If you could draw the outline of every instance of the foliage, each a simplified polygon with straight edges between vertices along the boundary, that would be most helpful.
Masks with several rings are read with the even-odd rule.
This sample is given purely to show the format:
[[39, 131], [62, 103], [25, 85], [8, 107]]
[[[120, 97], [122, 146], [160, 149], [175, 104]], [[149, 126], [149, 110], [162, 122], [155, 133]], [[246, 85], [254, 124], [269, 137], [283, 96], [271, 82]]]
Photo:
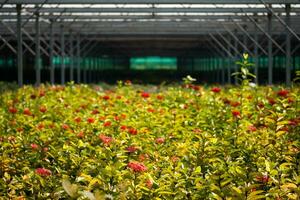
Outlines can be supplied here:
[[163, 86], [159, 87], [134, 85], [129, 82], [120, 82], [118, 86], [104, 89], [100, 86], [93, 86], [70, 84], [66, 86], [41, 86], [37, 88], [26, 86], [17, 90], [6, 90], [1, 94], [0, 121], [0, 199], [184, 199], [239, 199], [243, 200], [266, 199], [300, 199], [300, 131], [299, 100], [300, 88], [294, 87], [292, 91], [279, 87], [246, 87], [242, 89], [229, 86], [221, 88], [205, 88], [187, 83], [181, 87], [175, 86]]

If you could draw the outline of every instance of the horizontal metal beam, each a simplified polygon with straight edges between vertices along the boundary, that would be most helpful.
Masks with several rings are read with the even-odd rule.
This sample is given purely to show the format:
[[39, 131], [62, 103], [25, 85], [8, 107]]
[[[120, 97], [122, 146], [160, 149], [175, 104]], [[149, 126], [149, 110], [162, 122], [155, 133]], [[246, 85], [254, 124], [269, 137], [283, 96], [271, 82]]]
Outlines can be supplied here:
[[[117, 8], [89, 8], [85, 7], [79, 8], [64, 8], [60, 7], [48, 8], [45, 7], [38, 10], [41, 13], [62, 13], [60, 12], [69, 13], [179, 13], [234, 13], [241, 13], [245, 12], [250, 13], [267, 13], [268, 11], [264, 8], [230, 8], [226, 7], [222, 8], [184, 8], [186, 7], [178, 8], [140, 8], [121, 8], [123, 7]], [[275, 8], [272, 10], [276, 13], [285, 13], [285, 8]], [[6, 7], [1, 9], [2, 12], [15, 12], [15, 8], [6, 8]], [[26, 8], [25, 10], [28, 12], [34, 12], [38, 9], [34, 8]], [[290, 12], [300, 12], [300, 8], [292, 8]]]
[[[213, 4], [260, 4], [262, 3], [258, 0], [141, 0], [89, 0], [52, 0], [47, 2], [47, 4], [101, 4]], [[11, 4], [15, 4], [19, 3], [26, 4], [41, 4], [45, 1], [43, 0], [10, 0], [6, 3]], [[300, 4], [299, 0], [265, 0], [265, 3], [272, 4]], [[0, 0], [0, 3], [4, 2], [6, 0]]]

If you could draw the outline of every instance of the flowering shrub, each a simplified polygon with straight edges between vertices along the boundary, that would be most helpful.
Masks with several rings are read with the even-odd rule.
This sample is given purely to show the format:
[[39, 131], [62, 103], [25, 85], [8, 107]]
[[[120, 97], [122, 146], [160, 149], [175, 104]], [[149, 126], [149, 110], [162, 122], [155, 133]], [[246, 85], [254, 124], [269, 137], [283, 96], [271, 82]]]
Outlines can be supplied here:
[[187, 77], [183, 87], [173, 86], [163, 86], [158, 88], [135, 85], [128, 81], [105, 90], [100, 87], [82, 85], [26, 87], [12, 90], [1, 90], [0, 125], [0, 199], [122, 199], [280, 199], [300, 199], [300, 109], [299, 104], [300, 90], [297, 86], [287, 89], [279, 87], [254, 87], [244, 84], [242, 88], [229, 86], [206, 88], [194, 84], [192, 77]]

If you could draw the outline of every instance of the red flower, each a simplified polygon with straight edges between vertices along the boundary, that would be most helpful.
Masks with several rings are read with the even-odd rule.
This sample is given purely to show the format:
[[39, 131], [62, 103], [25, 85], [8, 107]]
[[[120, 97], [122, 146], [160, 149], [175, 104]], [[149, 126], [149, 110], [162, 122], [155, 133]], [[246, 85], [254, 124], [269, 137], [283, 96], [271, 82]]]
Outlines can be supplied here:
[[151, 189], [153, 185], [153, 181], [149, 179], [146, 181], [146, 186], [150, 189]]
[[254, 125], [250, 125], [249, 127], [248, 125], [248, 130], [252, 132], [256, 131], [257, 129]]
[[240, 112], [238, 110], [234, 110], [233, 109], [232, 114], [234, 117], [239, 117], [240, 116]]
[[273, 98], [269, 98], [268, 101], [270, 105], [274, 105], [276, 102]]
[[51, 175], [52, 174], [50, 170], [43, 168], [37, 168], [35, 171], [35, 173], [41, 176], [42, 176], [46, 177]]
[[104, 100], [109, 100], [111, 98], [107, 95], [106, 95], [104, 96], [103, 97]]
[[279, 91], [278, 91], [277, 95], [281, 97], [288, 97], [286, 96], [290, 93], [288, 92], [290, 91], [283, 89]]
[[41, 124], [38, 124], [37, 128], [40, 130], [44, 129], [45, 125], [43, 123], [39, 123]]
[[149, 98], [150, 96], [150, 94], [146, 92], [144, 92], [140, 95], [144, 98]]
[[129, 128], [128, 131], [131, 135], [137, 135], [138, 131], [134, 128]]
[[147, 170], [147, 168], [144, 164], [136, 162], [129, 162], [127, 165], [127, 167], [131, 168], [134, 172], [142, 172]]
[[82, 131], [78, 133], [77, 136], [79, 138], [83, 138], [84, 136], [84, 135], [83, 131]]
[[120, 121], [120, 117], [116, 116], [114, 116], [114, 120], [116, 121]]
[[265, 175], [261, 176], [256, 176], [256, 180], [260, 182], [265, 183], [269, 182], [270, 179], [268, 175]]
[[99, 114], [99, 111], [95, 109], [95, 110], [92, 111], [92, 113], [93, 115], [98, 114]]
[[32, 115], [31, 110], [30, 112], [29, 108], [25, 108], [23, 111], [24, 116], [25, 115], [29, 115], [28, 116]]
[[152, 108], [148, 108], [147, 111], [151, 113], [155, 112], [156, 111]]
[[81, 122], [81, 118], [80, 117], [76, 117], [75, 119], [74, 117], [74, 120], [76, 123], [80, 123]]
[[69, 128], [70, 127], [66, 124], [63, 124], [62, 127], [64, 130], [68, 130]]
[[29, 146], [31, 146], [32, 150], [37, 150], [39, 147], [37, 144], [33, 143]]
[[95, 122], [95, 119], [91, 117], [87, 119], [87, 122], [90, 123], [90, 124]]
[[39, 97], [41, 97], [45, 96], [45, 91], [43, 90], [42, 89], [39, 93]]
[[8, 109], [10, 113], [14, 114], [17, 113], [17, 109], [14, 107], [9, 107], [9, 109]]
[[125, 149], [130, 153], [133, 153], [138, 150], [138, 148], [134, 146], [130, 146]]
[[123, 125], [119, 128], [124, 131], [125, 130], [127, 129], [127, 126]]
[[44, 106], [40, 106], [39, 110], [41, 111], [39, 112], [45, 113], [47, 110], [48, 109]]
[[165, 139], [163, 138], [158, 138], [154, 141], [158, 144], [161, 144], [165, 142]]
[[238, 102], [231, 102], [231, 106], [236, 107], [240, 105], [240, 103]]
[[107, 121], [103, 123], [104, 127], [108, 127], [111, 126], [111, 122], [109, 121]]
[[221, 90], [222, 89], [218, 87], [214, 87], [210, 90], [215, 93], [219, 93]]
[[159, 100], [163, 100], [165, 98], [161, 95], [157, 95], [157, 99]]
[[109, 145], [112, 141], [113, 139], [110, 137], [103, 135], [99, 135], [100, 140], [106, 145]]

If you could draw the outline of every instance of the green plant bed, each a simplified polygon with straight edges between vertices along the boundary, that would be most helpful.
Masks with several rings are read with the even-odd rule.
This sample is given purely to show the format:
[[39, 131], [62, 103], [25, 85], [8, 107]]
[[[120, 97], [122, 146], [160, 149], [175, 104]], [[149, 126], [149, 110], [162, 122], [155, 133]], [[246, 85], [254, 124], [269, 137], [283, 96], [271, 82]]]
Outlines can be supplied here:
[[116, 86], [89, 86], [85, 85], [49, 86], [43, 85], [37, 88], [28, 85], [18, 89], [2, 89], [0, 113], [0, 199], [142, 199], [296, 199], [300, 199], [300, 110], [299, 101], [300, 88], [295, 86], [292, 88], [247, 86], [205, 87], [191, 84], [191, 79], [186, 79], [186, 84], [174, 86], [147, 86], [133, 85], [129, 82], [120, 83]]

